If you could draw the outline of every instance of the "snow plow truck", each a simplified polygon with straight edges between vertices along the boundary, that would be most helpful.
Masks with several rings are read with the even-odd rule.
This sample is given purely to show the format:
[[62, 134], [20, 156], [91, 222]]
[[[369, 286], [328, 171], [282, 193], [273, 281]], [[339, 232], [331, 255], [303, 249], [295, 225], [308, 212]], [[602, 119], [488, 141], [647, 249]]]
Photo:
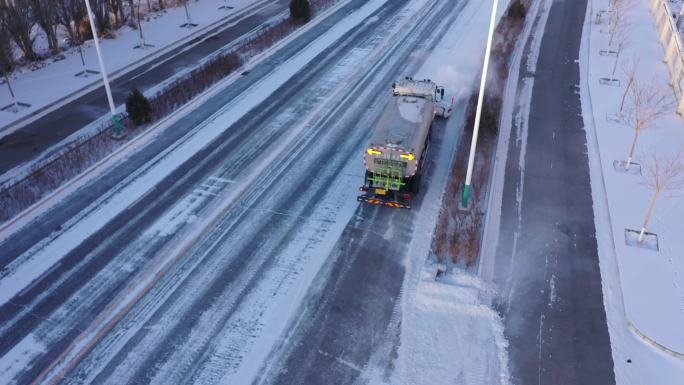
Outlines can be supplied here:
[[360, 189], [363, 193], [356, 200], [371, 204], [410, 209], [412, 198], [419, 192], [422, 167], [430, 141], [432, 124], [435, 117], [449, 118], [453, 106], [443, 102], [444, 89], [430, 80], [415, 80], [408, 77], [392, 84], [392, 97], [376, 125], [370, 142], [364, 153], [364, 164], [366, 169], [364, 185]]

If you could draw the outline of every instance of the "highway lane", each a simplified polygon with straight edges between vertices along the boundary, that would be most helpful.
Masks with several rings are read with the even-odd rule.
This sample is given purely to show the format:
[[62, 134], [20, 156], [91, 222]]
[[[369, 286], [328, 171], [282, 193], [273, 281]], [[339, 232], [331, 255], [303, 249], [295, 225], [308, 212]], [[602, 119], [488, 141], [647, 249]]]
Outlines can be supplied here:
[[[263, 384], [352, 384], [362, 382], [361, 377], [374, 354], [381, 350], [390, 353], [380, 359], [380, 364], [387, 374], [392, 372], [399, 341], [398, 309], [405, 273], [408, 245], [412, 238], [423, 201], [420, 194], [414, 201], [412, 211], [397, 210], [365, 205], [359, 206], [336, 245], [328, 262], [314, 286], [313, 297], [308, 300], [299, 318], [297, 328], [290, 332], [282, 352], [272, 358], [270, 373], [264, 373]], [[439, 183], [430, 176], [431, 167], [438, 156], [438, 152], [451, 150], [441, 147], [444, 124], [439, 121], [433, 128], [433, 146], [427, 158], [422, 184]]]
[[[260, 378], [259, 384], [345, 384], [366, 383], [362, 376], [369, 365], [375, 365], [386, 374], [392, 373], [399, 341], [399, 306], [404, 278], [406, 273], [405, 264], [410, 257], [407, 253], [423, 203], [424, 192], [414, 199], [412, 210], [389, 210], [383, 207], [360, 205], [333, 249], [328, 261], [312, 286], [311, 297], [303, 306], [294, 329], [289, 331], [285, 342], [270, 358], [268, 368]], [[425, 163], [421, 184], [424, 191], [427, 185], [444, 183], [433, 178], [433, 168], [441, 152], [455, 150], [444, 146], [445, 122], [437, 119], [433, 125], [432, 139]], [[436, 13], [441, 15], [440, 19], [431, 21], [434, 36], [444, 36], [448, 28], [454, 23], [465, 3], [461, 0], [444, 3], [445, 8]], [[422, 62], [415, 56], [405, 72], [413, 74]], [[425, 36], [423, 50], [430, 52], [438, 41]]]
[[[152, 242], [132, 241], [144, 228], [149, 227], [152, 218], [156, 218], [181, 196], [196, 188], [206, 177], [219, 175], [227, 176], [254, 161], [254, 157], [279, 138], [275, 133], [255, 130], [271, 117], [287, 107], [273, 99], [268, 106], [259, 109], [260, 113], [249, 116], [234, 126], [242, 129], [227, 132], [226, 136], [201, 152], [134, 207], [115, 219], [111, 226], [86, 242], [62, 262], [62, 266], [38, 285], [19, 296], [13, 303], [4, 307], [2, 314], [24, 314], [10, 321], [3, 319], [3, 341], [1, 346], [5, 349], [31, 330], [45, 329], [46, 325], [36, 327], [37, 323], [49, 317], [51, 321], [49, 328], [58, 336], [60, 329], [55, 327], [55, 314], [67, 313], [62, 328], [65, 332], [64, 338], [51, 344], [49, 352], [34, 362], [23, 378], [30, 379], [81, 331], [116, 293], [142, 266], [144, 260], [154, 257], [154, 251], [170, 238], [168, 234]], [[320, 88], [320, 82], [316, 82], [318, 72], [342, 58], [353, 42], [369, 43], [379, 39], [370, 34], [376, 23], [372, 22], [365, 25], [346, 38], [346, 43], [329, 50], [330, 59], [314, 64], [312, 69], [291, 82], [281, 95], [288, 100], [296, 99], [296, 91], [304, 94], [305, 106], [308, 97], [316, 99], [315, 93], [307, 92], [306, 81], [310, 81], [308, 90]], [[74, 300], [64, 312], [60, 306], [68, 298], [77, 298], [84, 281], [103, 270], [106, 266], [119, 271], [118, 275], [103, 274], [102, 280], [90, 279], [98, 282], [107, 281], [106, 290], [88, 294], [90, 301], [86, 304]], [[366, 93], [367, 100], [377, 97], [396, 74], [387, 74], [379, 81], [375, 80], [375, 93]], [[378, 19], [386, 20], [401, 7], [402, 3], [393, 2], [384, 8]], [[357, 136], [350, 148], [361, 146], [366, 136]], [[156, 363], [150, 363], [146, 369], [140, 369], [139, 374], [146, 379], [149, 368], [157, 367]], [[230, 148], [246, 148], [255, 149], [245, 156]], [[367, 33], [372, 36], [366, 40], [360, 39]], [[241, 261], [250, 260], [238, 253]], [[221, 159], [230, 153], [234, 158]], [[306, 113], [305, 109], [294, 112]], [[298, 116], [290, 111], [289, 116]], [[356, 153], [347, 149], [347, 154]], [[210, 301], [211, 295], [204, 300]], [[359, 126], [365, 128], [368, 124]]]
[[545, 2], [551, 7], [541, 43], [541, 49], [535, 73], [527, 73], [525, 64], [521, 68], [520, 78], [533, 77], [530, 112], [522, 121], [527, 121], [527, 129], [519, 127], [512, 131], [506, 168], [499, 243], [496, 254], [495, 281], [502, 291], [499, 303], [509, 344], [510, 369], [513, 384], [555, 384], [560, 385], [615, 384], [610, 344], [603, 301], [596, 243], [586, 144], [578, 90], [579, 76], [578, 54], [587, 0]]
[[[112, 221], [107, 228], [90, 238], [63, 260], [61, 265], [38, 284], [21, 294], [10, 303], [3, 306], [1, 312], [3, 333], [0, 345], [3, 353], [13, 346], [13, 342], [24, 336], [39, 322], [50, 315], [77, 290], [81, 288], [86, 277], [91, 276], [110, 264], [122, 251], [121, 245], [126, 245], [155, 219], [175, 203], [178, 197], [190, 193], [202, 178], [213, 169], [228, 152], [239, 158], [243, 154], [256, 156], [265, 144], [258, 145], [261, 139], [277, 141], [279, 137], [265, 132], [252, 132], [247, 129], [247, 125], [237, 124], [238, 129], [227, 132], [224, 138], [197, 155], [136, 205], [130, 208]], [[180, 138], [190, 127], [194, 126], [221, 107], [262, 76], [284, 61], [363, 2], [356, 1], [342, 9], [338, 15], [288, 46], [265, 65], [252, 71], [253, 77], [246, 76], [234, 87], [228, 90], [194, 113], [179, 122], [148, 148], [122, 164], [103, 178], [83, 188], [75, 195], [19, 234], [3, 244], [2, 255], [5, 260], [12, 260], [44, 237], [49, 237], [55, 227], [61, 226], [88, 204], [122, 180], [161, 150]], [[79, 305], [80, 311], [90, 315], [82, 319], [76, 314], [69, 318], [68, 333], [74, 333], [86, 325], [113, 294], [105, 292], [102, 296], [93, 297], [89, 307]], [[108, 287], [116, 290], [135, 271], [129, 266], [110, 279]], [[267, 114], [284, 107], [275, 99], [261, 110]], [[145, 250], [159, 248], [171, 235], [145, 245]], [[134, 244], [130, 253], [134, 255], [145, 255], [139, 249], [141, 245]], [[230, 151], [231, 148], [240, 148], [242, 144], [246, 148], [252, 148], [253, 152]], [[282, 94], [287, 98], [299, 88], [293, 87]], [[233, 162], [235, 168], [245, 167], [245, 163]], [[293, 82], [302, 82], [305, 77], [301, 76]], [[64, 343], [68, 342], [71, 335], [66, 336]]]
[[[278, 0], [261, 3], [246, 14], [239, 14], [235, 16], [229, 16], [219, 25], [203, 33], [186, 44], [176, 48], [150, 63], [142, 65], [135, 69], [118, 77], [110, 83], [115, 102], [123, 103], [133, 87], [144, 91], [170, 78], [182, 70], [194, 65], [200, 60], [222, 48], [233, 44], [274, 17], [286, 11], [289, 4], [288, 0]], [[99, 87], [32, 122], [13, 133], [0, 139], [0, 175], [21, 164], [35, 158], [46, 150], [93, 121], [108, 113], [108, 106], [104, 89]]]
[[[229, 374], [243, 357], [243, 346], [248, 344], [248, 337], [222, 336], [226, 331], [242, 324], [253, 325], [249, 330], [251, 337], [264, 327], [259, 315], [250, 314], [251, 318], [245, 319], [240, 316], [240, 308], [256, 308], [255, 313], [267, 311], [267, 306], [261, 307], [259, 302], [249, 298], [266, 279], [270, 270], [286, 269], [290, 277], [297, 275], [298, 269], [280, 261], [288, 247], [298, 238], [295, 234], [307, 219], [321, 215], [321, 208], [314, 208], [313, 197], [335, 196], [333, 179], [339, 179], [341, 166], [361, 150], [367, 139], [367, 122], [360, 125], [358, 119], [366, 105], [377, 104], [371, 109], [376, 119], [379, 105], [375, 95], [383, 90], [394, 75], [392, 70], [373, 81], [373, 88], [367, 91], [364, 99], [344, 103], [320, 125], [330, 126], [325, 136], [334, 135], [334, 139], [308, 144], [306, 148], [315, 148], [317, 159], [309, 161], [305, 155], [296, 163], [311, 164], [326, 164], [322, 167], [305, 167], [306, 173], [300, 173], [299, 167], [286, 163], [285, 176], [276, 180], [294, 178], [302, 183], [286, 185], [272, 197], [257, 196], [248, 211], [231, 213], [227, 216], [228, 221], [217, 226], [217, 232], [226, 233], [218, 245], [212, 241], [210, 255], [218, 255], [231, 262], [211, 280], [211, 272], [216, 270], [214, 264], [206, 260], [182, 284], [134, 335], [129, 335], [125, 346], [94, 380], [99, 383], [166, 382], [213, 383]], [[383, 249], [377, 260], [386, 260], [387, 264], [400, 264], [404, 257], [401, 242], [396, 242], [392, 248]], [[416, 211], [385, 210], [386, 214], [394, 216], [409, 231]], [[376, 310], [378, 324], [367, 325], [368, 333], [385, 333], [387, 314]], [[393, 287], [388, 305], [392, 307], [401, 285], [401, 274], [387, 276]], [[322, 366], [320, 368], [333, 383], [345, 382], [332, 367]], [[292, 371], [310, 367], [308, 362], [299, 362], [291, 367]], [[76, 379], [93, 370], [92, 364], [85, 364]], [[374, 239], [368, 240], [379, 246], [388, 242], [377, 243], [388, 234], [376, 234]], [[287, 279], [276, 284], [279, 292], [286, 292]], [[361, 213], [371, 213], [379, 208], [362, 206]], [[384, 224], [388, 217], [379, 214], [377, 220]], [[371, 288], [375, 287], [374, 280], [363, 280]], [[127, 327], [123, 325], [118, 333], [125, 334]], [[142, 303], [135, 307], [144, 309], [150, 306]], [[326, 325], [331, 332], [339, 325]], [[142, 364], [134, 357], [147, 357]], [[247, 282], [241, 282], [248, 275], [253, 275]], [[197, 333], [206, 328], [212, 331], [207, 333]], [[338, 244], [346, 244], [349, 240], [344, 238]], [[93, 356], [101, 356], [105, 353], [93, 352]], [[109, 341], [102, 344], [109, 346], [116, 342]], [[258, 211], [259, 217], [248, 216]], [[361, 178], [360, 174], [353, 176], [352, 180]], [[346, 264], [347, 258], [343, 258], [339, 263]], [[317, 243], [308, 238], [307, 243]], [[225, 356], [219, 353], [228, 350]], [[431, 26], [431, 20], [425, 20]]]
[[[222, 91], [165, 130], [162, 135], [157, 135], [145, 149], [131, 155], [103, 176], [85, 185], [65, 201], [59, 203], [47, 213], [30, 224], [31, 231], [16, 232], [0, 242], [0, 278], [8, 264], [44, 239], [55, 237], [64, 231], [70, 220], [107, 193], [117, 188], [119, 183], [142, 167], [157, 155], [177, 142], [191, 129], [200, 125], [220, 109], [230, 103], [297, 52], [301, 50], [347, 15], [364, 3], [360, 0], [353, 0], [333, 15], [317, 25], [309, 32], [291, 42]], [[235, 125], [239, 129], [232, 131], [234, 136], [244, 136], [250, 134], [240, 125]], [[166, 186], [159, 186], [159, 191], [163, 191]]]

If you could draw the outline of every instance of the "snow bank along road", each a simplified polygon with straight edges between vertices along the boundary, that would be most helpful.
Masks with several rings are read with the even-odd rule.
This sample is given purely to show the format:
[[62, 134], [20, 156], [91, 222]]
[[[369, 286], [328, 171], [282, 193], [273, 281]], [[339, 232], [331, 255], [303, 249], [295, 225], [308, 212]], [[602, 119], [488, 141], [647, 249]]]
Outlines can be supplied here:
[[[256, 380], [278, 383], [352, 383], [372, 351], [392, 335], [387, 332], [401, 285], [402, 263], [420, 207], [406, 212], [356, 204], [355, 197], [363, 176], [361, 153], [388, 94], [388, 84], [415, 68], [459, 11], [463, 2], [427, 0], [402, 1], [354, 0], [273, 55], [270, 59], [166, 131], [156, 141], [58, 205], [41, 219], [0, 240], [0, 383], [250, 383]], [[316, 303], [316, 327], [297, 315], [310, 303]], [[438, 124], [431, 157], [441, 150]], [[258, 377], [268, 361], [268, 375]], [[317, 338], [300, 339], [313, 331]]]
[[[177, 48], [155, 60], [152, 65], [144, 65], [119, 77], [112, 81], [112, 91], [115, 101], [122, 103], [132, 88], [136, 87], [143, 91], [168, 79], [180, 71], [195, 64], [202, 58], [240, 39], [240, 36], [260, 27], [263, 23], [284, 11], [289, 3], [285, 0], [272, 2], [264, 2], [248, 12], [229, 19], [221, 25], [206, 32], [184, 45]], [[4, 173], [16, 166], [30, 160], [108, 112], [108, 106], [103, 88], [98, 87], [23, 127], [0, 140], [0, 173]]]

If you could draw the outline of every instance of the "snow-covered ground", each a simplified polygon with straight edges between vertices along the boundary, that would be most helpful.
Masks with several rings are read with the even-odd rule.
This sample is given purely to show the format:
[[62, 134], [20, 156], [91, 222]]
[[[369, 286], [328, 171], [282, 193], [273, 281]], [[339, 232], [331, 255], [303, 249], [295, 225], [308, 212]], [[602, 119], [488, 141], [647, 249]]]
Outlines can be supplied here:
[[[193, 37], [219, 25], [221, 21], [245, 12], [264, 3], [260, 0], [234, 0], [229, 3], [234, 9], [220, 10], [216, 9], [223, 3], [215, 0], [206, 0], [197, 2], [189, 2], [188, 7], [192, 22], [199, 26], [190, 29], [179, 27], [187, 20], [183, 6], [170, 8], [153, 20], [142, 22], [146, 42], [155, 46], [144, 49], [134, 49], [140, 40], [138, 31], [126, 26], [117, 31], [115, 39], [104, 39], [100, 41], [107, 72], [110, 76], [110, 80], [171, 50], [190, 41]], [[81, 94], [102, 86], [102, 79], [99, 73], [91, 74], [86, 77], [76, 77], [75, 74], [84, 70], [78, 49], [72, 48], [65, 53], [66, 58], [32, 71], [19, 71], [11, 76], [11, 84], [19, 102], [30, 104], [28, 108], [21, 108], [18, 112], [0, 111], [0, 137], [7, 135], [23, 125], [45, 113], [44, 109], [54, 108]], [[85, 42], [82, 48], [86, 69], [100, 71], [93, 41]], [[3, 84], [0, 88], [0, 107], [8, 106], [13, 102], [7, 86]]]
[[[587, 132], [593, 198], [603, 287], [617, 382], [621, 384], [681, 384], [684, 377], [684, 268], [684, 242], [681, 218], [684, 211], [684, 198], [681, 193], [660, 196], [648, 229], [657, 235], [659, 250], [655, 251], [626, 245], [625, 229], [640, 230], [652, 192], [642, 185], [640, 176], [614, 170], [613, 161], [626, 159], [632, 138], [631, 128], [608, 118], [616, 114], [626, 83], [626, 75], [619, 64], [616, 76], [623, 83], [618, 87], [599, 84], [599, 78], [611, 76], [615, 57], [601, 55], [599, 51], [608, 49], [609, 35], [600, 31], [607, 28], [605, 20], [602, 25], [595, 24], [595, 16], [599, 11], [608, 9], [608, 0], [591, 0], [587, 12], [580, 55], [582, 108]], [[629, 44], [620, 57], [620, 62], [639, 57], [638, 79], [670, 91], [668, 70], [663, 63], [663, 49], [660, 45], [654, 19], [646, 1], [637, 1], [626, 14], [629, 25]], [[676, 114], [673, 102], [672, 111], [640, 134], [634, 162], [643, 163], [651, 152], [671, 155], [684, 148], [684, 121]]]
[[508, 375], [507, 342], [504, 336], [503, 326], [497, 313], [483, 302], [483, 294], [490, 290], [476, 276], [458, 271], [435, 280], [434, 272], [425, 269], [409, 311], [402, 318], [402, 338], [400, 352], [400, 363], [398, 375], [404, 380], [393, 383], [412, 384], [461, 384], [465, 385], [508, 384]]

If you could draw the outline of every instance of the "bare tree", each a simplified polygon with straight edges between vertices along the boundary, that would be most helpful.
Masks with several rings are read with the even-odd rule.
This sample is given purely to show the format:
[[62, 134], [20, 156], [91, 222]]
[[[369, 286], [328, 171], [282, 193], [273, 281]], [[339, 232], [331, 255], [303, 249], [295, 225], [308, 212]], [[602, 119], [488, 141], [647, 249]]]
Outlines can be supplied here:
[[636, 4], [636, 0], [613, 0], [610, 5], [611, 12], [611, 16], [609, 22], [609, 32], [610, 36], [609, 41], [609, 46], [612, 46], [616, 34], [622, 25], [626, 24], [626, 16], [629, 10]]
[[615, 48], [615, 59], [611, 75], [614, 78], [620, 56], [623, 51], [630, 41], [630, 33], [629, 35], [630, 24], [624, 19], [616, 28], [614, 35], [614, 38], [612, 38], [613, 47]]
[[52, 53], [57, 53], [59, 50], [59, 46], [57, 34], [55, 27], [57, 23], [57, 16], [56, 12], [57, 8], [57, 0], [31, 0], [32, 14], [36, 22], [44, 32], [46, 36], [49, 48]]
[[11, 37], [4, 24], [0, 22], [0, 72], [3, 74], [10, 72], [14, 69], [15, 62], [14, 61], [13, 51], [11, 45]]
[[14, 63], [11, 46], [11, 39], [9, 33], [4, 26], [0, 24], [0, 76], [4, 77], [9, 93], [10, 93], [14, 109], [18, 108], [16, 96], [12, 88], [8, 74], [14, 69]]
[[95, 20], [98, 31], [101, 35], [106, 31], [111, 28], [110, 17], [110, 8], [107, 3], [107, 0], [84, 0], [90, 2], [91, 7]]
[[629, 168], [635, 149], [639, 133], [649, 127], [656, 121], [672, 110], [673, 105], [672, 96], [668, 88], [656, 86], [654, 81], [647, 82], [643, 82], [638, 79], [634, 79], [633, 84], [627, 95], [627, 102], [625, 114], [625, 123], [631, 127], [634, 133], [633, 139], [625, 166]]
[[110, 9], [111, 13], [114, 17], [114, 28], [117, 28], [124, 24], [126, 20], [122, 0], [106, 0], [106, 6]]
[[609, 1], [609, 9], [613, 10], [617, 10], [621, 9], [624, 10], [628, 10], [635, 6], [638, 0], [613, 0]]
[[636, 78], [639, 66], [640, 59], [637, 57], [633, 57], [632, 59], [623, 64], [623, 70], [626, 76], [627, 82], [621, 98], [620, 107], [618, 113], [619, 117], [622, 115], [625, 103], [626, 97], [630, 90]]
[[86, 15], [85, 4], [83, 0], [60, 0], [57, 2], [56, 13], [57, 22], [64, 27], [69, 35], [70, 40], [73, 45], [79, 45], [82, 43], [83, 39], [79, 25]]
[[141, 9], [140, 11], [141, 0], [138, 0], [137, 7], [137, 28], [139, 32], [139, 44], [135, 47], [138, 48], [144, 49], [148, 47], [153, 47], [154, 45], [146, 43], [145, 36], [144, 36], [142, 24], [141, 19]]
[[[127, 0], [128, 5], [130, 14], [129, 21], [129, 26], [133, 28], [137, 28], [136, 17], [136, 8], [134, 2], [134, 0]], [[137, 11], [139, 14], [140, 0], [138, 0], [138, 4]]]
[[33, 22], [29, 0], [0, 0], [0, 21], [7, 30], [14, 41], [23, 53], [26, 59], [32, 61], [37, 60], [38, 56], [34, 49], [34, 37], [31, 36], [31, 30], [33, 26]]
[[681, 150], [674, 155], [661, 155], [654, 149], [644, 162], [642, 178], [641, 184], [652, 190], [653, 194], [646, 213], [639, 236], [638, 241], [642, 242], [656, 202], [663, 192], [677, 190], [684, 188], [684, 151]]
[[177, 0], [178, 3], [183, 5], [185, 12], [186, 17], [186, 21], [185, 23], [181, 25], [181, 27], [188, 28], [192, 28], [198, 25], [192, 22], [188, 8], [188, 0]]

